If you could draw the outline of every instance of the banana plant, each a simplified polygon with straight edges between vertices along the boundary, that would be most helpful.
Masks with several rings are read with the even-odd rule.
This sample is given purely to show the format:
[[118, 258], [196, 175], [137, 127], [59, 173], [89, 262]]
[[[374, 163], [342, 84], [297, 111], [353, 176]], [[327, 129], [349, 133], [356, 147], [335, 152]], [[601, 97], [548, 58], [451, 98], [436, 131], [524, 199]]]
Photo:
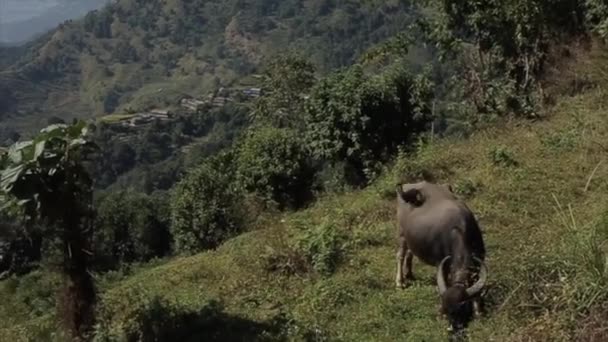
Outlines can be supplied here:
[[0, 156], [0, 210], [12, 215], [17, 214], [23, 221], [25, 228], [38, 224], [47, 227], [43, 233], [44, 238], [50, 241], [59, 241], [63, 259], [60, 268], [65, 280], [65, 285], [58, 301], [58, 316], [62, 319], [66, 332], [76, 339], [80, 339], [93, 322], [93, 308], [95, 297], [93, 281], [88, 271], [89, 242], [91, 234], [93, 181], [88, 173], [85, 165], [97, 150], [97, 145], [87, 140], [87, 127], [85, 122], [79, 121], [71, 125], [59, 124], [49, 126], [43, 129], [30, 141], [17, 142]]

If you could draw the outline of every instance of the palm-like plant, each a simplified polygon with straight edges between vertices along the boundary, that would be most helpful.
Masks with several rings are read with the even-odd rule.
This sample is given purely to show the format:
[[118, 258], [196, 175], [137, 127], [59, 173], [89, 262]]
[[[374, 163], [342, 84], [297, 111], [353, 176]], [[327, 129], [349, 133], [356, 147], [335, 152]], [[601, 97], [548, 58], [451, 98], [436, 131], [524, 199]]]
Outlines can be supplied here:
[[37, 223], [46, 227], [43, 233], [44, 238], [53, 241], [59, 241], [62, 253], [61, 271], [65, 278], [64, 287], [58, 299], [58, 316], [62, 318], [66, 330], [74, 339], [80, 339], [85, 336], [87, 328], [92, 325], [94, 317], [95, 290], [92, 278], [88, 271], [88, 262], [92, 215], [92, 180], [85, 167], [85, 163], [98, 147], [86, 139], [87, 130], [85, 122], [77, 122], [71, 125], [52, 125], [42, 130], [33, 140], [15, 143], [1, 156], [0, 163], [2, 170], [0, 174], [0, 209], [13, 215], [18, 214], [23, 221], [25, 229]]

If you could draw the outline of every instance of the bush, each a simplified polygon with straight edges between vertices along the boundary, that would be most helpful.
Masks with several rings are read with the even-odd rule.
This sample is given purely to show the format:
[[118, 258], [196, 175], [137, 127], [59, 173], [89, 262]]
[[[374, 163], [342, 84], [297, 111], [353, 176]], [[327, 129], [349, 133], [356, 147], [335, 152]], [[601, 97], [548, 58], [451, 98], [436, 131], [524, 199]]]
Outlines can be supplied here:
[[356, 65], [346, 70], [336, 73], [318, 83], [312, 90], [310, 99], [306, 104], [306, 141], [315, 158], [324, 161], [345, 161], [357, 171], [362, 184], [371, 179], [378, 163], [387, 161], [402, 146], [410, 142], [413, 137], [426, 128], [429, 111], [428, 104], [430, 85], [424, 76], [414, 78], [403, 68], [392, 68], [382, 76], [372, 77], [365, 74], [361, 66]]
[[586, 18], [593, 31], [597, 33], [602, 39], [606, 40], [608, 37], [608, 5], [605, 1], [597, 0], [587, 0], [585, 1], [587, 8]]
[[192, 171], [174, 187], [171, 202], [171, 230], [174, 241], [174, 251], [180, 253], [193, 253], [198, 251], [215, 247], [241, 229], [240, 200], [241, 193], [236, 190], [234, 186], [233, 172], [230, 168], [232, 153], [222, 153], [202, 163]]
[[171, 239], [169, 229], [169, 220], [167, 207], [168, 203], [159, 196], [152, 197], [142, 193], [127, 190], [109, 193], [98, 201], [98, 212], [96, 220], [94, 237], [97, 266], [103, 268], [115, 268], [124, 263], [150, 260], [151, 258], [164, 256], [169, 253]]
[[357, 170], [353, 170], [352, 166], [344, 162], [336, 162], [334, 163], [327, 163], [321, 167], [315, 178], [314, 189], [320, 189], [326, 193], [341, 193], [353, 189], [349, 185], [357, 182], [356, 178], [357, 176]]
[[502, 146], [496, 146], [491, 149], [489, 155], [491, 160], [494, 165], [498, 166], [509, 167], [518, 165], [518, 163], [515, 159], [512, 152], [506, 147]]
[[287, 207], [298, 208], [311, 199], [311, 190], [313, 175], [303, 141], [294, 130], [268, 127], [260, 127], [249, 132], [238, 145], [236, 163], [238, 184], [245, 189], [258, 194], [269, 204], [277, 204], [280, 209]]
[[480, 189], [481, 185], [480, 183], [474, 180], [470, 179], [464, 179], [454, 184], [454, 192], [462, 196], [466, 199], [472, 198]]
[[346, 241], [346, 236], [337, 229], [331, 224], [327, 222], [312, 229], [304, 231], [302, 235], [298, 237], [297, 243], [297, 247], [300, 252], [305, 255], [314, 270], [322, 275], [329, 275], [334, 272], [336, 268], [347, 248]]

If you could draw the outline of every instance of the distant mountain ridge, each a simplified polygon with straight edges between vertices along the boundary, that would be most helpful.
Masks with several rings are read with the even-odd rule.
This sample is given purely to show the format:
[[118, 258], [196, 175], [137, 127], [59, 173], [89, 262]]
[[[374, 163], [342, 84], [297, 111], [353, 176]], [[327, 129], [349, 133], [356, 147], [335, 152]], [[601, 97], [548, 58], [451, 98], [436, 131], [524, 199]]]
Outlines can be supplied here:
[[17, 61], [0, 71], [0, 130], [24, 132], [44, 126], [48, 118], [57, 117], [69, 120], [73, 118], [89, 118], [106, 114], [174, 105], [186, 94], [195, 97], [222, 86], [226, 86], [255, 71], [270, 56], [294, 49], [304, 54], [323, 71], [348, 64], [369, 47], [405, 29], [417, 15], [415, 7], [407, 1], [349, 0], [338, 2], [323, 0], [290, 1], [286, 0], [118, 0], [77, 20], [67, 22], [27, 44]]
[[[79, 18], [92, 10], [100, 8], [110, 0], [80, 0], [78, 1], [70, 0], [57, 1], [55, 5], [43, 8], [42, 11], [36, 9], [34, 4], [30, 9], [28, 4], [20, 5], [24, 7], [24, 11], [31, 11], [33, 15], [26, 17], [12, 18], [12, 13], [0, 13], [0, 42], [6, 44], [19, 44], [24, 43], [48, 31], [53, 29], [59, 24], [67, 20]], [[2, 12], [2, 8], [10, 5], [11, 1], [15, 2], [15, 0], [4, 0], [7, 1], [4, 5], [0, 5], [0, 12]]]

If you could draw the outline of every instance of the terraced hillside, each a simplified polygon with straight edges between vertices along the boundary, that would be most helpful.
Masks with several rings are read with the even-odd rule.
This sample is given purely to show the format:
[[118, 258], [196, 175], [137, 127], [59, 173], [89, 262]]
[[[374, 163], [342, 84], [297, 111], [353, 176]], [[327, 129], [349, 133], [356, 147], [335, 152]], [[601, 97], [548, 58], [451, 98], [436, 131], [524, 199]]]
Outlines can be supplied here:
[[[148, 340], [153, 336], [176, 341], [226, 340], [407, 341], [441, 341], [447, 338], [446, 323], [437, 316], [438, 301], [433, 269], [414, 260], [414, 271], [418, 278], [409, 289], [394, 289], [395, 251], [395, 214], [394, 185], [397, 180], [418, 180], [423, 173], [442, 182], [450, 182], [461, 196], [465, 197], [479, 219], [487, 242], [489, 275], [488, 316], [474, 322], [468, 332], [471, 341], [601, 341], [607, 339], [605, 321], [608, 277], [605, 244], [608, 239], [607, 166], [605, 162], [608, 119], [605, 114], [608, 84], [607, 51], [597, 45], [589, 55], [583, 53], [574, 63], [561, 66], [556, 104], [545, 109], [546, 118], [535, 123], [513, 120], [480, 130], [467, 140], [434, 140], [420, 145], [416, 154], [400, 156], [373, 185], [362, 191], [324, 197], [307, 210], [280, 215], [265, 215], [250, 231], [223, 244], [216, 250], [103, 276], [98, 340], [121, 340], [120, 336]], [[52, 290], [58, 281], [47, 273], [35, 272], [25, 277], [0, 282], [0, 294], [5, 301], [0, 308], [0, 336], [9, 341], [48, 340], [55, 329]]]
[[82, 20], [69, 21], [27, 45], [19, 60], [0, 58], [0, 124], [22, 133], [43, 127], [48, 118], [55, 116], [69, 120], [73, 118], [89, 118], [105, 114], [139, 111], [161, 106], [177, 105], [184, 95], [196, 97], [231, 83], [255, 70], [266, 58], [286, 49], [295, 49], [303, 53], [324, 70], [347, 65], [370, 46], [404, 29], [416, 15], [413, 5], [408, 1], [333, 2], [329, 1], [220, 1], [208, 0], [186, 1], [153, 1], [119, 0], [102, 9], [90, 13]]

